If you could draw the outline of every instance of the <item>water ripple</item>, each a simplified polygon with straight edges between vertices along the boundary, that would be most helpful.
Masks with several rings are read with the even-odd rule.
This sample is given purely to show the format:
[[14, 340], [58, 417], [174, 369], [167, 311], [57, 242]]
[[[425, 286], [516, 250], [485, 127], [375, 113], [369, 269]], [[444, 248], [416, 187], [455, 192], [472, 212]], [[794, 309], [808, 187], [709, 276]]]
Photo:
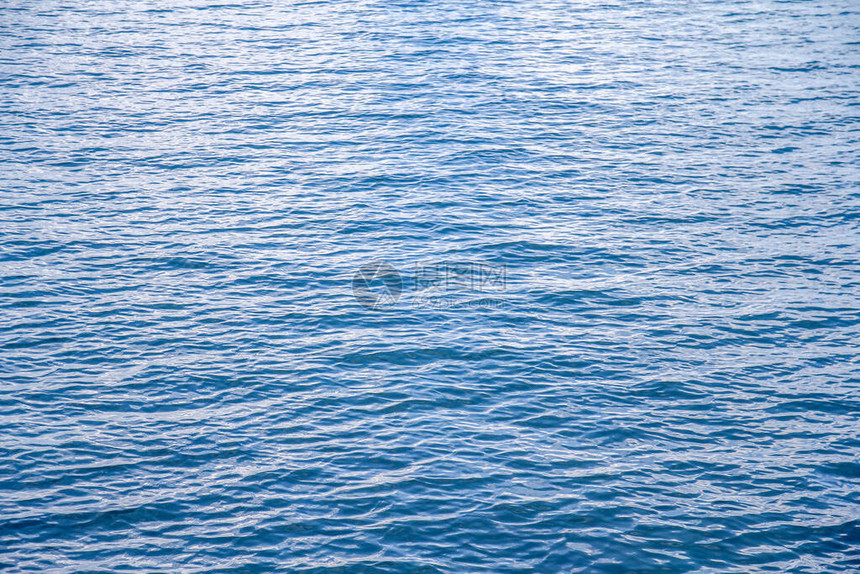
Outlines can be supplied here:
[[843, 1], [563, 2], [337, 2], [71, 2], [15, 0], [0, 8], [0, 407], [0, 566], [11, 571], [353, 572], [846, 572], [860, 569], [860, 366], [858, 126], [860, 11]]

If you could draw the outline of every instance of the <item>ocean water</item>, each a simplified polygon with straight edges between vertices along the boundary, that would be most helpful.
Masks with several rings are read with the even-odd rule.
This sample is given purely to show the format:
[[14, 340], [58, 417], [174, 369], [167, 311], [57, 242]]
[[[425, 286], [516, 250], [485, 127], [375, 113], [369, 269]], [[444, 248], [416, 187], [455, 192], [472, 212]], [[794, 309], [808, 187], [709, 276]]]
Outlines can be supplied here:
[[464, 572], [727, 573], [860, 571], [860, 5], [853, 1], [343, 1], [269, 2], [10, 0], [0, 10], [0, 568], [9, 572]]

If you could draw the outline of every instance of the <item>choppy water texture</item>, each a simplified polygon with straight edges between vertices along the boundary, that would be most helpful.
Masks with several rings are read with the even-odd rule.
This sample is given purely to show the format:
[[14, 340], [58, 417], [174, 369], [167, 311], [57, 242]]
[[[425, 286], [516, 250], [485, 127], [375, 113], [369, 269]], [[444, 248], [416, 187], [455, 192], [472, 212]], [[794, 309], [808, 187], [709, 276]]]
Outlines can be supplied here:
[[[9, 571], [350, 572], [847, 572], [860, 570], [860, 177], [860, 5], [846, 1], [593, 1], [287, 2], [11, 2], [0, 7], [0, 377], [0, 565]], [[409, 269], [436, 262], [478, 265], [497, 274], [491, 295], [475, 285], [426, 301]], [[404, 288], [374, 310], [352, 295], [356, 270], [383, 261], [400, 272]], [[382, 288], [368, 279], [365, 294]]]

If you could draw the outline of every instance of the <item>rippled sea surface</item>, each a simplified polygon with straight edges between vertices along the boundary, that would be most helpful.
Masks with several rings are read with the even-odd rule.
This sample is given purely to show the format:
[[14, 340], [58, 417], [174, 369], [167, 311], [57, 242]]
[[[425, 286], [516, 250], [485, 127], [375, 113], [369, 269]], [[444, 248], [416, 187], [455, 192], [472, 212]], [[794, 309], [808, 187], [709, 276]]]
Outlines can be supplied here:
[[9, 0], [0, 10], [0, 567], [8, 571], [323, 572], [840, 572], [860, 571], [860, 5], [851, 1], [464, 1], [155, 2]]

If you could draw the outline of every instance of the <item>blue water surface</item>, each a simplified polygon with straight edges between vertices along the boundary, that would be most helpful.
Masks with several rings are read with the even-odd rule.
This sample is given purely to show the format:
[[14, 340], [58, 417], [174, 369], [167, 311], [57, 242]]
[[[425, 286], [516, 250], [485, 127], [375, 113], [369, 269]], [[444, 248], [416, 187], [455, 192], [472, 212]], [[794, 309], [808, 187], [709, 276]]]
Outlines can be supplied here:
[[349, 572], [842, 573], [860, 570], [860, 4], [850, 0], [554, 0], [232, 1], [7, 0], [0, 11], [0, 568], [9, 572]]

